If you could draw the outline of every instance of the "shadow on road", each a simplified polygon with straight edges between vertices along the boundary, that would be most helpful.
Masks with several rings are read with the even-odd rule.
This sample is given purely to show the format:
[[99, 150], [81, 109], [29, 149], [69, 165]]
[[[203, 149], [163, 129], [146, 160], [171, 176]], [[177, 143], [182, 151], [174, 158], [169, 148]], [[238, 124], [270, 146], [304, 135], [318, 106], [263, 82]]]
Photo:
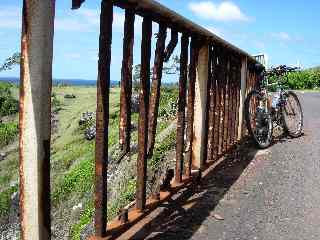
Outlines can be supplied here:
[[246, 141], [234, 151], [226, 156], [213, 170], [203, 178], [201, 185], [196, 188], [191, 188], [184, 191], [176, 199], [172, 199], [166, 204], [162, 205], [165, 209], [157, 218], [147, 225], [146, 225], [130, 239], [177, 239], [181, 240], [191, 238], [195, 232], [197, 232], [204, 220], [210, 216], [217, 205], [240, 176], [254, 158], [257, 151], [251, 142]]

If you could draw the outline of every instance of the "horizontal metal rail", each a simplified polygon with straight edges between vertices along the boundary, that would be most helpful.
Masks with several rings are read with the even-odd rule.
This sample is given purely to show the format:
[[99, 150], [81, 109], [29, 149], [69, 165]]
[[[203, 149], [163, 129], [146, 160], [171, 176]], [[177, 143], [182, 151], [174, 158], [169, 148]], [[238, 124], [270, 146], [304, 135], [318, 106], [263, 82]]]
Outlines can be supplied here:
[[188, 33], [192, 35], [198, 35], [203, 37], [209, 41], [213, 41], [213, 42], [249, 58], [250, 59], [255, 62], [257, 60], [246, 52], [235, 46], [225, 40], [214, 34], [207, 29], [189, 20], [176, 12], [153, 0], [114, 0], [114, 4], [122, 8], [134, 8], [137, 14], [143, 17], [147, 16], [151, 18], [154, 22], [164, 22], [172, 29], [178, 30], [179, 32]]

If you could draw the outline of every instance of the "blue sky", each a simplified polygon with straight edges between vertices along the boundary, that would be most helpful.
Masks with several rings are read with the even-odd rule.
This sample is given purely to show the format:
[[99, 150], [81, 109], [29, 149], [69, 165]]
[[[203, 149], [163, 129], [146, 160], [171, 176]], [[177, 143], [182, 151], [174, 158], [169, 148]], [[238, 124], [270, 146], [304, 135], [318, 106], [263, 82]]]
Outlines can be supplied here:
[[[266, 1], [246, 0], [223, 1], [211, 0], [206, 1], [192, 0], [161, 0], [159, 2], [212, 31], [221, 37], [251, 54], [268, 53], [270, 65], [285, 64], [296, 64], [299, 60], [304, 67], [320, 65], [320, 32], [317, 25], [320, 21], [320, 2], [316, 0], [303, 1], [275, 0]], [[100, 0], [87, 0], [80, 10], [70, 11], [71, 0], [56, 0], [56, 8], [53, 74], [54, 78], [61, 78], [96, 79], [97, 73], [98, 38]], [[20, 50], [21, 14], [22, 0], [1, 0], [0, 7], [0, 63], [14, 52]], [[122, 55], [122, 32], [124, 17], [124, 11], [116, 8], [114, 19], [114, 35], [113, 39], [111, 75], [113, 80], [119, 80]], [[134, 62], [139, 63], [139, 56], [141, 37], [141, 18], [136, 19], [136, 32]], [[16, 66], [14, 70], [0, 73], [0, 77], [19, 76], [19, 70]], [[157, 32], [157, 25], [154, 23], [154, 31]], [[179, 54], [179, 49], [174, 53]]]

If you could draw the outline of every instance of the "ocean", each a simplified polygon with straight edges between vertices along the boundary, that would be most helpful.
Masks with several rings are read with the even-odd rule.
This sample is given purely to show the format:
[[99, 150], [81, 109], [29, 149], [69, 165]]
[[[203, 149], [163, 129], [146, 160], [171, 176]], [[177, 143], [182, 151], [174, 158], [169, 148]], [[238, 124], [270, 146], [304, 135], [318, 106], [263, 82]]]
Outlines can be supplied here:
[[[76, 79], [54, 79], [53, 81], [53, 85], [62, 85], [81, 86], [96, 86], [96, 80], [92, 80]], [[19, 78], [11, 77], [2, 77], [1, 76], [0, 81], [8, 82], [10, 83], [19, 85], [20, 80]], [[112, 87], [117, 86], [119, 86], [119, 81], [111, 81], [111, 85]]]

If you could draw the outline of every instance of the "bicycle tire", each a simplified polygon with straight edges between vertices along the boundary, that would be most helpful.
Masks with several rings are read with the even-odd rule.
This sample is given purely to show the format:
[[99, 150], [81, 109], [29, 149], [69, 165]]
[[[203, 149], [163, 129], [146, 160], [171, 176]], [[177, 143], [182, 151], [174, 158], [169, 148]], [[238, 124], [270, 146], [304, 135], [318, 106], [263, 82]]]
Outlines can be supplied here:
[[285, 107], [287, 106], [282, 107], [282, 116], [284, 129], [290, 137], [296, 138], [301, 136], [303, 132], [303, 113], [302, 109], [301, 104], [297, 95], [292, 91], [288, 91], [284, 94], [287, 96], [288, 99], [291, 95], [296, 102], [296, 103], [300, 112], [300, 117], [301, 117], [300, 121], [299, 125], [300, 123], [299, 129], [296, 131], [295, 132], [292, 128], [291, 130], [288, 123], [286, 120], [286, 111]]
[[245, 101], [244, 107], [245, 113], [246, 126], [248, 130], [249, 133], [253, 139], [258, 148], [263, 149], [267, 148], [271, 145], [272, 141], [273, 125], [271, 116], [269, 113], [266, 115], [266, 119], [268, 127], [268, 135], [266, 141], [264, 142], [259, 141], [259, 140], [251, 126], [250, 111], [250, 101], [255, 95], [259, 97], [260, 98], [262, 98], [261, 94], [256, 90], [252, 90], [248, 95]]

